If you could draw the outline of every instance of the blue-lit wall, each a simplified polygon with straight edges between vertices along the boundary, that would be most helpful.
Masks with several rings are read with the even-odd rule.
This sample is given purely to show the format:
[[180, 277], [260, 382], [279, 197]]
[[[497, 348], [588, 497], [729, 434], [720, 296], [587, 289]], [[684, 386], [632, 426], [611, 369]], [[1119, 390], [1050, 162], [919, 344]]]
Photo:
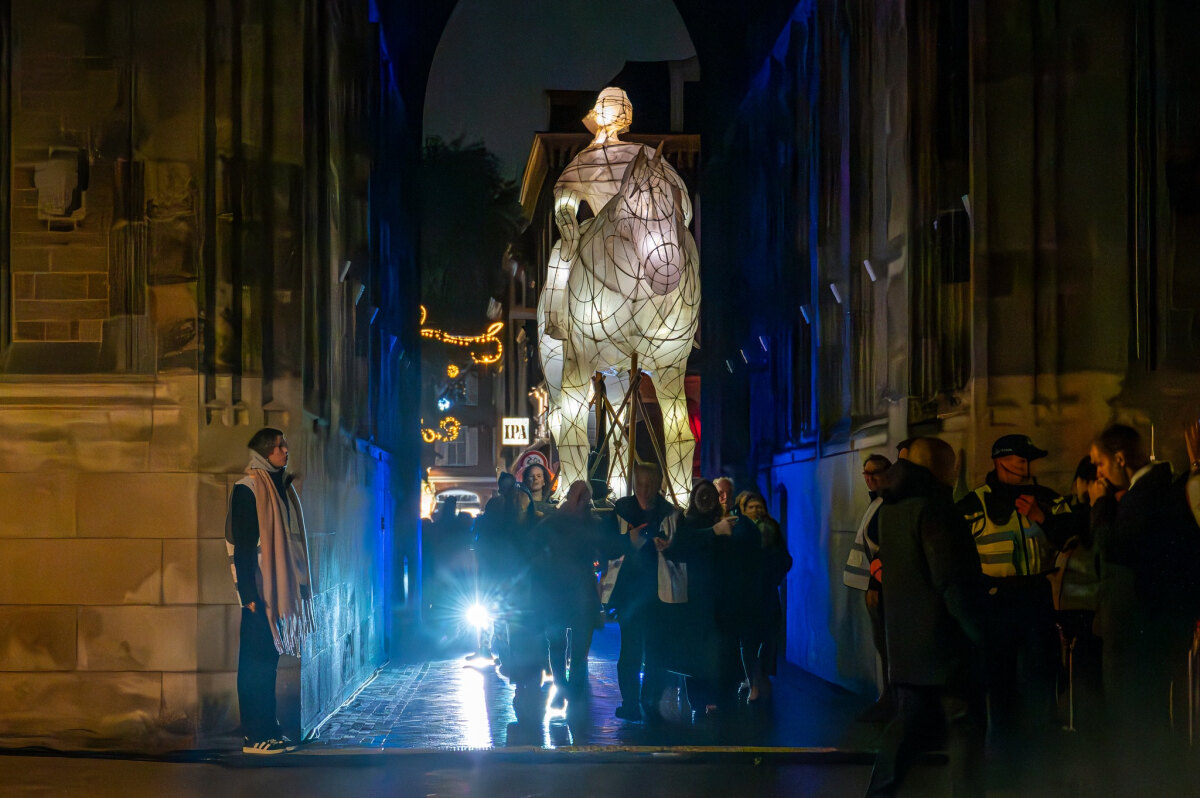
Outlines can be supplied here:
[[314, 474], [303, 485], [315, 595], [316, 631], [303, 650], [300, 689], [302, 727], [307, 732], [338, 707], [387, 660], [392, 550], [396, 518], [391, 486], [393, 462], [388, 453], [362, 442], [345, 439], [326, 446], [306, 448], [296, 465]]
[[871, 452], [894, 458], [896, 442], [915, 435], [938, 435], [961, 453], [960, 492], [983, 481], [993, 439], [1008, 432], [1026, 432], [1051, 453], [1034, 470], [1042, 484], [1063, 491], [1094, 433], [1116, 420], [1155, 435], [1158, 457], [1184, 463], [1180, 429], [1200, 388], [1194, 259], [1185, 240], [1197, 226], [1195, 150], [1200, 134], [1195, 112], [1166, 120], [1154, 108], [1195, 108], [1196, 85], [1182, 33], [1197, 13], [1177, 3], [1063, 0], [1049, 19], [1037, 1], [882, 3], [796, 2], [749, 76], [713, 114], [726, 121], [706, 127], [702, 256], [706, 302], [703, 321], [705, 470], [735, 473], [742, 488], [757, 483], [784, 524], [796, 566], [787, 578], [787, 659], [824, 678], [869, 693], [877, 668], [861, 594], [840, 583], [846, 555], [867, 498], [861, 462]]

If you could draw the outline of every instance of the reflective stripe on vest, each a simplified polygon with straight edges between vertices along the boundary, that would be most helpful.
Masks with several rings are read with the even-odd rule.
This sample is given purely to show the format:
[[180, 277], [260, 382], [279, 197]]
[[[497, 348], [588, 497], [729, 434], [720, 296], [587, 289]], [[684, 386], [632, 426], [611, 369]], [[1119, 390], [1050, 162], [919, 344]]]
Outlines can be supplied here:
[[[1049, 543], [1041, 526], [1014, 510], [1003, 524], [996, 524], [987, 514], [987, 495], [992, 491], [985, 485], [973, 491], [979, 503], [979, 510], [964, 516], [971, 527], [984, 574], [993, 577], [1004, 577], [1040, 573], [1053, 567], [1056, 553]], [[1060, 498], [1053, 503], [1050, 512], [1056, 514], [1071, 512], [1065, 501]], [[1023, 546], [1018, 545], [1019, 540], [1024, 542]]]

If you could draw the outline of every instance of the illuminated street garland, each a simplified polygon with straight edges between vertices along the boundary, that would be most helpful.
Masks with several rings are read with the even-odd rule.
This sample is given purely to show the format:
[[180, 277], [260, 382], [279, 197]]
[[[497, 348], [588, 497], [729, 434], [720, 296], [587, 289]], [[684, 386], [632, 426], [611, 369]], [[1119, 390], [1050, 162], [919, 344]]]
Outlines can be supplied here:
[[455, 364], [452, 363], [447, 366], [446, 370], [446, 374], [448, 378], [453, 379], [457, 378], [460, 372], [459, 367]]
[[438, 426], [441, 430], [422, 427], [421, 433], [423, 441], [427, 443], [444, 442], [450, 442], [456, 440], [460, 434], [461, 424], [459, 420], [451, 416], [447, 416], [440, 421]]
[[[422, 326], [419, 332], [422, 337], [456, 346], [468, 347], [470, 356], [475, 363], [482, 365], [489, 365], [497, 363], [501, 360], [503, 351], [502, 344], [497, 336], [504, 327], [504, 322], [499, 321], [491, 324], [483, 334], [474, 336], [454, 335], [441, 330]], [[425, 306], [421, 306], [420, 323], [423, 325], [427, 317]], [[494, 345], [494, 352], [481, 354], [484, 348]]]

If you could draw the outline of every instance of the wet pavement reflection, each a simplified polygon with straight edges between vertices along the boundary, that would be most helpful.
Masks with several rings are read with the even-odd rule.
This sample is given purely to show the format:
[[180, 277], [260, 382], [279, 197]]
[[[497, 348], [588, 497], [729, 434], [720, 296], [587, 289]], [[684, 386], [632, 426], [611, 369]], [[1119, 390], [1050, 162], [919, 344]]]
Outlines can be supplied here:
[[[595, 634], [589, 665], [591, 690], [585, 699], [570, 701], [564, 709], [548, 709], [540, 724], [517, 725], [512, 706], [513, 688], [487, 657], [460, 656], [387, 667], [350, 702], [323, 724], [309, 750], [358, 748], [481, 749], [527, 746], [542, 748], [583, 747], [627, 747], [756, 746], [868, 750], [874, 748], [879, 728], [854, 722], [854, 717], [871, 699], [841, 689], [783, 663], [769, 705], [744, 706], [718, 724], [706, 720], [693, 724], [683, 677], [673, 679], [659, 706], [666, 722], [652, 725], [618, 720], [613, 713], [620, 702], [615, 664], [620, 635], [614, 623]], [[548, 679], [542, 687], [548, 705], [554, 688]]]

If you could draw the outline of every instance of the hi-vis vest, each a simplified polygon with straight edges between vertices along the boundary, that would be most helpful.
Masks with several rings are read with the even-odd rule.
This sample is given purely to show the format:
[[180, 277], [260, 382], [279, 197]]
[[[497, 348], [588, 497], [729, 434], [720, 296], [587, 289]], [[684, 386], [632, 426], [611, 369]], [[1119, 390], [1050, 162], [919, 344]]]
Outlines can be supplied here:
[[[987, 496], [992, 492], [986, 484], [972, 491], [977, 500], [978, 508], [965, 514], [974, 538], [984, 574], [993, 577], [1003, 577], [1044, 573], [1054, 568], [1057, 552], [1049, 542], [1042, 527], [1014, 510], [1003, 524], [997, 524], [987, 514]], [[1049, 513], [1055, 515], [1071, 513], [1065, 498], [1059, 497], [1052, 502]]]
[[859, 590], [866, 591], [870, 583], [870, 562], [876, 556], [879, 546], [877, 541], [871, 540], [868, 534], [869, 526], [883, 502], [882, 498], [877, 497], [872, 500], [861, 519], [843, 571], [843, 582], [846, 586]]

